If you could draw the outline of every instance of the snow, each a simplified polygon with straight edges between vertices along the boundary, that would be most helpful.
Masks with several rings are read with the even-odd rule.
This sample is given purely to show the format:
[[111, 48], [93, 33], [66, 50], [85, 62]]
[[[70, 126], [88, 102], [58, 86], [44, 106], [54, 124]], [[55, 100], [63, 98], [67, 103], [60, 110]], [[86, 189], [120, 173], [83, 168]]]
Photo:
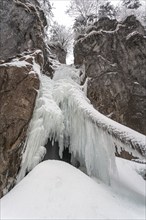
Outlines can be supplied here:
[[13, 59], [9, 62], [2, 64], [0, 66], [8, 66], [6, 67], [11, 66], [15, 66], [19, 68], [24, 67], [28, 65], [30, 65], [30, 63], [26, 62], [28, 61], [22, 60], [20, 62], [19, 58], [14, 58], [16, 59]]
[[118, 10], [118, 15], [117, 13], [116, 19], [119, 19], [117, 20], [122, 21], [126, 19], [128, 15], [129, 16], [132, 15], [136, 16], [137, 19], [141, 22], [144, 27], [145, 25], [145, 18], [144, 20], [145, 16], [146, 2], [145, 0], [142, 0], [140, 1], [141, 5], [139, 8], [135, 9], [127, 9], [123, 6], [122, 1], [117, 0], [113, 1], [118, 3], [118, 6], [120, 10]]
[[145, 202], [144, 198], [145, 194], [145, 181], [139, 176], [135, 170], [135, 164], [136, 163], [117, 158], [117, 166], [119, 171], [120, 181], [120, 186], [115, 189], [106, 185], [99, 181], [92, 179], [83, 173], [81, 171], [66, 163], [58, 161], [46, 161], [38, 165], [17, 185], [5, 196], [1, 200], [1, 219], [13, 219], [17, 220], [26, 219], [80, 219], [106, 219], [139, 220], [145, 219]]
[[[72, 66], [61, 65], [57, 65], [57, 68], [53, 80], [50, 79], [46, 76], [40, 76], [41, 84], [40, 90], [37, 99], [35, 108], [28, 132], [20, 172], [17, 179], [17, 183], [23, 178], [26, 172], [34, 168], [42, 159], [46, 152], [44, 146], [47, 142], [48, 139], [59, 142], [59, 154], [62, 159], [63, 152], [64, 148], [69, 148], [69, 151], [72, 155], [72, 162], [73, 164], [79, 161], [81, 167], [85, 167], [88, 175], [93, 176], [101, 180], [107, 184], [112, 184], [112, 180], [113, 176], [118, 177], [115, 161], [115, 145], [119, 153], [124, 149], [138, 158], [143, 159], [146, 154], [146, 147], [145, 136], [131, 129], [117, 123], [103, 115], [94, 109], [87, 98], [83, 90], [83, 86], [79, 86], [80, 80], [79, 76], [80, 71]], [[142, 155], [138, 152], [141, 151]], [[85, 89], [87, 86], [85, 83]]]
[[[146, 190], [145, 185], [146, 187], [146, 182], [144, 181], [140, 175], [142, 175], [142, 171], [146, 173], [146, 166], [145, 164], [141, 164], [123, 159], [120, 158], [116, 158], [117, 168], [118, 168], [119, 178], [117, 182], [117, 186], [116, 183], [114, 187], [120, 193], [125, 195], [126, 196], [130, 199], [134, 199], [138, 202], [142, 195], [145, 196], [146, 192]], [[119, 189], [120, 187], [120, 191]]]
[[129, 34], [126, 36], [126, 40], [128, 40], [132, 37], [138, 34], [141, 34], [137, 31], [133, 31], [133, 32]]
[[139, 85], [139, 83], [138, 82], [134, 82], [135, 85]]
[[80, 84], [80, 76], [79, 78], [80, 71], [79, 69], [75, 69], [73, 65], [68, 66], [64, 64], [63, 64], [57, 68], [56, 69], [55, 74], [53, 78], [54, 82], [55, 81], [62, 79], [67, 79], [69, 81], [71, 80], [72, 82], [72, 80], [76, 82], [78, 84]]
[[15, 66], [21, 68], [19, 67], [23, 67], [31, 64], [27, 63], [29, 62], [24, 61], [20, 61], [17, 59], [16, 59], [11, 62], [0, 65], [3, 66]]
[[[140, 164], [120, 159], [115, 159], [115, 145], [119, 152], [124, 149], [140, 159], [143, 162], [146, 154], [146, 137], [139, 133], [115, 122], [95, 110], [86, 96], [88, 78], [84, 85], [80, 86], [81, 80], [79, 69], [75, 69], [73, 65], [69, 66], [61, 65], [56, 61], [52, 62], [56, 69], [53, 79], [41, 74], [41, 69], [34, 59], [31, 71], [38, 73], [41, 84], [38, 93], [32, 119], [29, 125], [27, 136], [23, 151], [21, 168], [17, 178], [17, 185], [5, 196], [1, 200], [1, 219], [101, 219], [123, 219], [127, 220], [136, 219], [145, 219], [145, 182], [141, 176], [145, 176], [146, 169], [144, 164]], [[40, 163], [46, 152], [45, 145], [49, 139], [58, 142], [59, 146], [59, 154], [61, 158], [64, 148], [68, 148], [72, 156], [71, 160], [73, 165], [79, 162], [80, 168], [90, 176], [87, 175], [66, 163], [55, 161], [48, 161]], [[31, 170], [32, 171], [24, 178], [25, 174]]]

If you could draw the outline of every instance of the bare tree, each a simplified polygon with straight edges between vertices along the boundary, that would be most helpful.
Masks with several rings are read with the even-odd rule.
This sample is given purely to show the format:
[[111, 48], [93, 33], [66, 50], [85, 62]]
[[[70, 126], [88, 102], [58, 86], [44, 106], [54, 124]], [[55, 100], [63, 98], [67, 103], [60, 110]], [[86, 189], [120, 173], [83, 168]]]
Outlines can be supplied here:
[[116, 10], [114, 6], [112, 4], [110, 0], [104, 0], [104, 2], [101, 0], [71, 0], [70, 6], [66, 12], [71, 16], [75, 17], [75, 21], [73, 26], [75, 35], [75, 38], [79, 36], [77, 35], [83, 34], [86, 32], [86, 28], [88, 28], [88, 26], [93, 24], [99, 18], [107, 16], [110, 18], [115, 18], [116, 14]]
[[48, 26], [50, 25], [52, 17], [53, 17], [52, 6], [49, 0], [39, 0], [39, 5], [40, 3], [41, 9], [42, 9], [47, 20]]
[[141, 5], [140, 0], [124, 0], [122, 1], [124, 6], [128, 9], [136, 9], [140, 7]]
[[69, 7], [66, 12], [71, 16], [75, 17], [80, 16], [82, 16], [84, 18], [88, 17], [91, 14], [97, 14], [98, 5], [100, 1], [101, 0], [71, 0], [70, 6]]
[[117, 17], [118, 20], [122, 20], [126, 18], [127, 16], [131, 15], [135, 15], [140, 22], [141, 22], [144, 27], [146, 27], [146, 2], [142, 0], [121, 0], [119, 3]]
[[72, 29], [70, 28], [66, 28], [65, 26], [61, 25], [56, 22], [54, 22], [50, 29], [50, 39], [49, 39], [51, 43], [57, 46], [59, 46], [67, 52], [69, 50], [73, 37]]
[[100, 5], [98, 12], [98, 16], [99, 18], [108, 16], [108, 17], [112, 19], [116, 17], [116, 10], [114, 6], [112, 5], [110, 1], [109, 1], [105, 2], [105, 3]]

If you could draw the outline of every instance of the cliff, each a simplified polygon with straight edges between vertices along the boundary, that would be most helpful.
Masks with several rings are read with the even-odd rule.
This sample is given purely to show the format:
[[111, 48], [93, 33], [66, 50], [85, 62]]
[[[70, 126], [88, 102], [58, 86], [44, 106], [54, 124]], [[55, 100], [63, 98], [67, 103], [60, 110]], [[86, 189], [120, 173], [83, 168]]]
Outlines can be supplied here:
[[0, 60], [6, 60], [17, 55], [25, 51], [30, 51], [35, 49], [39, 49], [43, 51], [44, 61], [44, 65], [43, 70], [46, 75], [51, 75], [52, 71], [50, 67], [50, 62], [48, 58], [49, 53], [48, 48], [44, 40], [45, 36], [44, 28], [47, 24], [45, 16], [39, 5], [39, 1], [35, 0], [31, 1], [27, 0], [6, 0], [1, 2], [1, 6], [2, 8], [0, 16], [1, 35], [0, 46], [1, 49]]
[[107, 18], [102, 18], [89, 27], [86, 34], [79, 36], [75, 43], [74, 47], [75, 65], [80, 66], [84, 66], [85, 70], [85, 77], [88, 77], [87, 95], [96, 109], [105, 115], [127, 126], [144, 134], [146, 134], [146, 82], [145, 74], [146, 64], [146, 41], [144, 28], [138, 20], [133, 16], [129, 16], [121, 23], [119, 23], [115, 20], [111, 20]]
[[18, 172], [19, 171], [22, 158], [22, 152], [27, 133], [28, 126], [34, 109], [37, 92], [40, 85], [39, 74], [43, 72], [47, 75], [52, 76], [52, 68], [48, 56], [48, 48], [44, 40], [45, 38], [44, 29], [46, 25], [46, 20], [37, 0], [30, 1], [26, 0], [6, 0], [1, 2], [0, 27], [1, 30], [0, 35], [0, 109], [0, 181], [0, 197], [14, 186]]

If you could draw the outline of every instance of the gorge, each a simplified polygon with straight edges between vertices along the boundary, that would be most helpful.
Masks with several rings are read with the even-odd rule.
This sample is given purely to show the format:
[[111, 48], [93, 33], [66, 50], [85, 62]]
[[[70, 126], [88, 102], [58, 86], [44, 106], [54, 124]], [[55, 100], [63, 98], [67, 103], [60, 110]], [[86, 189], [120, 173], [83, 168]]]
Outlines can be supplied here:
[[[21, 183], [30, 177], [32, 173], [44, 164], [60, 167], [64, 161], [79, 169], [89, 176], [107, 187], [114, 187], [118, 181], [118, 176], [122, 175], [117, 160], [130, 160], [126, 163], [141, 163], [141, 170], [135, 171], [143, 181], [146, 177], [146, 171], [145, 167], [146, 159], [146, 81], [145, 77], [146, 63], [146, 30], [133, 14], [121, 22], [104, 16], [88, 26], [84, 34], [80, 34], [74, 41], [74, 64], [69, 65], [65, 64], [66, 51], [49, 43], [46, 34], [47, 20], [38, 0], [4, 0], [1, 5], [3, 9], [1, 13], [0, 56], [0, 175], [0, 195], [3, 204]], [[144, 208], [143, 195], [139, 195], [139, 199], [142, 211]], [[63, 160], [58, 162], [51, 165], [50, 160]], [[141, 212], [142, 219], [145, 214]]]

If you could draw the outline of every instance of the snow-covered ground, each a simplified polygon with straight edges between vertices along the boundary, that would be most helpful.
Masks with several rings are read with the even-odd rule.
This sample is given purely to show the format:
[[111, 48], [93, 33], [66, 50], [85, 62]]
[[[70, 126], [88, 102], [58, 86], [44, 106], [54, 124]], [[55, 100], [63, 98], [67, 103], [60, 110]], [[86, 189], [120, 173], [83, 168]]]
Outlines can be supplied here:
[[114, 188], [106, 185], [99, 181], [93, 179], [81, 172], [81, 171], [66, 163], [52, 160], [43, 162], [38, 165], [17, 185], [5, 196], [1, 200], [1, 219], [13, 219], [17, 220], [26, 219], [93, 219], [111, 219], [140, 220], [145, 219], [145, 182], [139, 174], [134, 169], [141, 169], [145, 166], [143, 165], [117, 158], [116, 161], [119, 172], [119, 179]]

